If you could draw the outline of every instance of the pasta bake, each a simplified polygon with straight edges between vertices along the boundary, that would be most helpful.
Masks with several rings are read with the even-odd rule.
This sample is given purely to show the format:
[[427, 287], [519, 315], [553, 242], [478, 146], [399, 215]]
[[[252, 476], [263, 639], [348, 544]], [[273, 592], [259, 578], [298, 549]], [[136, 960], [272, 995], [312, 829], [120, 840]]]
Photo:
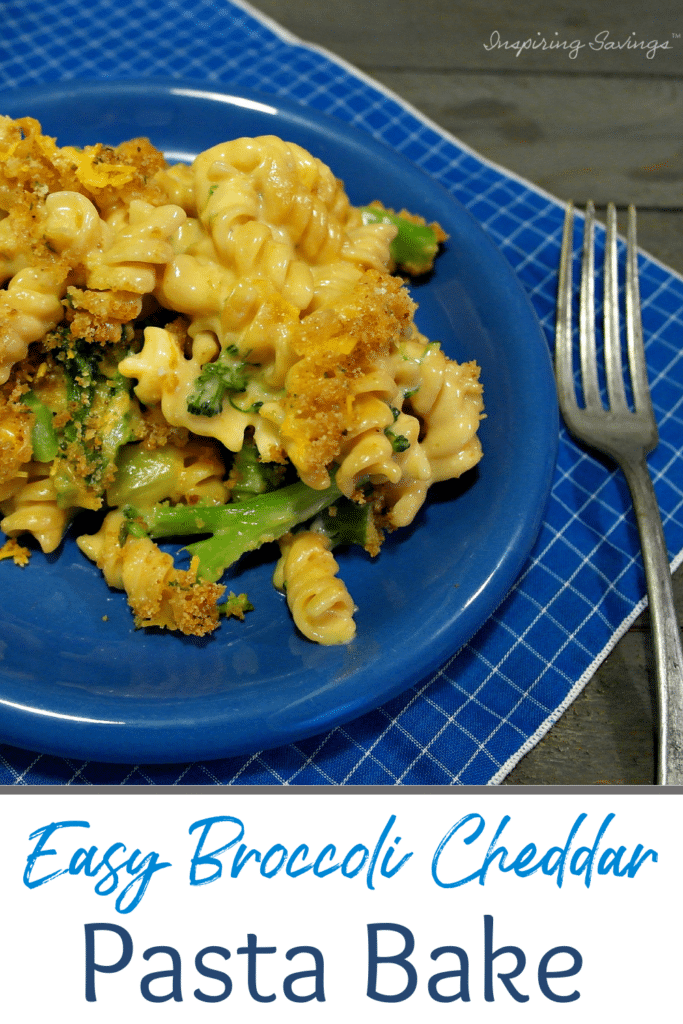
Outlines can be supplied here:
[[[444, 233], [415, 214], [386, 210], [379, 201], [355, 208], [332, 170], [301, 147], [272, 136], [233, 139], [202, 152], [191, 165], [170, 165], [146, 138], [111, 146], [59, 147], [33, 118], [0, 118], [0, 527], [7, 538], [0, 555], [24, 566], [36, 545], [46, 554], [57, 550], [68, 528], [75, 532], [80, 550], [99, 567], [110, 587], [125, 590], [137, 627], [159, 627], [201, 637], [227, 616], [242, 618], [252, 608], [245, 594], [226, 593], [225, 572], [246, 552], [275, 541], [281, 550], [273, 575], [303, 636], [322, 644], [345, 644], [355, 636], [354, 603], [339, 575], [334, 548], [358, 543], [375, 557], [387, 532], [412, 523], [433, 483], [461, 476], [482, 458], [477, 430], [484, 411], [477, 363], [457, 363], [419, 332], [406, 276], [429, 272]], [[164, 538], [187, 540], [184, 562], [159, 545]], [[84, 534], [79, 524], [83, 510], [101, 515], [100, 527]]]

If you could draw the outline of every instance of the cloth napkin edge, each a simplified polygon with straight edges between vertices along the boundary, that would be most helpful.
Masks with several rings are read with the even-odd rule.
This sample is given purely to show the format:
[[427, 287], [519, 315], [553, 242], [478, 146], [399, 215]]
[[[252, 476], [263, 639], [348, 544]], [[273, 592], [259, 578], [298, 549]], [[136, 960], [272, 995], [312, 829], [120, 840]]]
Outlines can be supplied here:
[[[593, 677], [596, 671], [625, 635], [638, 617], [648, 605], [648, 599], [646, 594], [613, 632], [610, 638], [583, 673], [566, 696], [563, 702], [542, 722], [533, 735], [528, 738], [519, 750], [512, 755], [486, 785], [491, 786], [500, 785], [527, 753], [531, 751], [550, 731], [583, 690]], [[683, 550], [671, 560], [671, 571], [672, 575], [683, 563]]]

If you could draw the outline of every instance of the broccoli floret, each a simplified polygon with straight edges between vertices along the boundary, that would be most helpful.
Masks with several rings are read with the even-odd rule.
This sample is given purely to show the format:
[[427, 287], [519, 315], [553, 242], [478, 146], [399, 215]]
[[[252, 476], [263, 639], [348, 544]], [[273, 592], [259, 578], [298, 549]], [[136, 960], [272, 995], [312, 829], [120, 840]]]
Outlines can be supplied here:
[[34, 413], [34, 423], [31, 434], [31, 441], [33, 457], [37, 462], [45, 463], [52, 462], [57, 455], [59, 450], [58, 438], [53, 425], [53, 414], [48, 407], [39, 400], [33, 391], [30, 390], [22, 396], [22, 402]]
[[375, 205], [361, 208], [361, 213], [364, 224], [387, 223], [394, 225], [397, 229], [397, 233], [390, 246], [391, 256], [397, 267], [410, 274], [418, 275], [431, 270], [439, 245], [439, 238], [435, 230], [429, 225], [416, 223], [381, 207]]
[[133, 444], [122, 446], [116, 457], [116, 475], [106, 492], [107, 504], [117, 507], [132, 503], [141, 506], [151, 505], [165, 499], [172, 490], [177, 466], [173, 451], [168, 448], [157, 448], [149, 450]]
[[318, 515], [311, 525], [311, 529], [324, 534], [329, 540], [333, 548], [342, 545], [359, 545], [374, 556], [378, 553], [383, 537], [376, 523], [375, 506], [372, 499], [361, 503], [343, 497]]
[[252, 441], [246, 440], [241, 450], [235, 454], [229, 478], [233, 501], [242, 501], [251, 499], [257, 495], [272, 491], [282, 486], [287, 467], [279, 463], [269, 463], [261, 461], [256, 444]]
[[195, 382], [195, 387], [187, 399], [187, 408], [190, 413], [210, 417], [220, 414], [225, 397], [231, 393], [241, 393], [246, 390], [249, 378], [247, 368], [256, 365], [239, 358], [239, 352], [236, 346], [232, 345], [222, 351], [215, 361], [205, 364]]
[[227, 599], [217, 605], [219, 614], [228, 617], [235, 617], [241, 620], [244, 620], [245, 613], [255, 609], [244, 592], [236, 596], [233, 592], [230, 592]]
[[66, 328], [59, 328], [48, 337], [56, 373], [61, 372], [66, 411], [53, 419], [49, 398], [41, 394], [41, 383], [37, 382], [25, 400], [36, 416], [33, 436], [34, 456], [41, 461], [55, 461], [54, 482], [59, 504], [62, 508], [79, 507], [95, 509], [100, 507], [103, 493], [115, 474], [115, 458], [122, 445], [136, 439], [141, 419], [139, 407], [132, 393], [132, 382], [118, 372], [118, 363], [128, 353], [125, 344], [106, 349], [82, 339], [74, 339]]
[[401, 453], [407, 450], [410, 446], [410, 441], [403, 435], [397, 434], [389, 428], [386, 428], [384, 432], [391, 444], [392, 450], [396, 453]]
[[[401, 453], [407, 450], [410, 446], [410, 441], [404, 435], [398, 434], [388, 426], [384, 431], [392, 446], [392, 450], [396, 453]], [[390, 406], [393, 417], [394, 424], [400, 415], [399, 409]]]
[[314, 490], [300, 481], [277, 490], [259, 495], [249, 500], [217, 506], [159, 504], [143, 509], [127, 506], [122, 509], [124, 515], [123, 542], [126, 534], [150, 537], [154, 539], [193, 536], [208, 534], [206, 538], [187, 545], [187, 551], [198, 558], [197, 580], [215, 582], [222, 576], [223, 572], [244, 554], [280, 537], [298, 525], [311, 519], [340, 498], [341, 493], [334, 482], [325, 490]]

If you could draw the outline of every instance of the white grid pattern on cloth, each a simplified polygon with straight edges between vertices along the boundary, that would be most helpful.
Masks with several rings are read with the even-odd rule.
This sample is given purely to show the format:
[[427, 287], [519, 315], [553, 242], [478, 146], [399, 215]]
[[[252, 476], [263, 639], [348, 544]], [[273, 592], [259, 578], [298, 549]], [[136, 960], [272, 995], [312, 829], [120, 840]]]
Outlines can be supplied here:
[[[5, 746], [0, 751], [0, 783], [86, 785], [269, 784], [273, 785], [408, 784], [460, 785], [498, 782], [557, 719], [642, 608], [644, 587], [637, 535], [624, 481], [575, 444], [562, 428], [557, 468], [548, 508], [537, 544], [514, 589], [477, 636], [434, 675], [374, 712], [328, 733], [281, 749], [204, 764], [152, 766], [109, 765], [34, 754]], [[361, 128], [401, 152], [437, 179], [473, 213], [508, 259], [533, 302], [550, 345], [553, 339], [555, 293], [562, 221], [561, 205], [541, 190], [479, 157], [381, 86], [326, 52], [299, 42], [245, 4], [204, 0], [160, 0], [153, 9], [145, 0], [120, 0], [115, 9], [105, 0], [48, 3], [44, 0], [10, 0], [4, 7], [4, 38], [0, 46], [0, 84], [7, 89], [73, 78], [179, 77], [287, 96]], [[652, 392], [662, 440], [650, 460], [674, 566], [683, 558], [683, 358], [680, 341], [683, 324], [683, 281], [652, 258], [641, 255], [641, 296]]]

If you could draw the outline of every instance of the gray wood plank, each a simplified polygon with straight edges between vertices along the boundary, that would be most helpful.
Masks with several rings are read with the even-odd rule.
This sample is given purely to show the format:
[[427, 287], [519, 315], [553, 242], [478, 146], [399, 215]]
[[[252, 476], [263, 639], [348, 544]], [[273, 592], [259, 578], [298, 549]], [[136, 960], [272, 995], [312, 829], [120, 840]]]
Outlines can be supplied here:
[[653, 714], [647, 669], [649, 657], [646, 632], [630, 631], [609, 659], [555, 726], [504, 780], [503, 785], [653, 785], [655, 780]]
[[[448, 0], [420, 0], [349, 0], [335, 10], [317, 0], [259, 0], [253, 5], [305, 40], [322, 45], [366, 70], [393, 69], [484, 69], [492, 71], [545, 71], [557, 73], [565, 69], [604, 74], [677, 75], [683, 70], [683, 30], [680, 0], [660, 0], [655, 7], [633, 0], [622, 0], [618, 5], [588, 4], [583, 0], [536, 0], [515, 6], [506, 0]], [[647, 55], [654, 43], [660, 44], [650, 59]]]
[[[640, 247], [645, 250], [665, 264], [683, 275], [683, 212], [647, 210], [639, 209], [638, 214], [638, 242]], [[621, 229], [623, 233], [624, 228], [622, 223]]]
[[540, 83], [537, 76], [521, 75], [416, 73], [378, 71], [376, 78], [478, 153], [537, 184], [558, 197], [584, 203], [588, 198], [603, 204], [610, 200], [624, 205], [634, 201], [638, 206], [683, 208], [683, 80], [636, 80], [632, 78], [599, 79], [595, 77], [549, 76]]

